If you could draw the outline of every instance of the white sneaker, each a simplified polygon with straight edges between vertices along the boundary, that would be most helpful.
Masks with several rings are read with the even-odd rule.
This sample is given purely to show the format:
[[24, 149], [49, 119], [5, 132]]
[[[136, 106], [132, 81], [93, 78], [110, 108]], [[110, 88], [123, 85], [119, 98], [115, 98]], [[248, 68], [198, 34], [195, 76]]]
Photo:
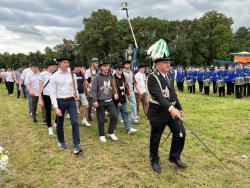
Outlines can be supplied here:
[[82, 125], [87, 126], [85, 127], [90, 127], [92, 125], [86, 120], [82, 120]]
[[128, 130], [128, 134], [134, 133], [138, 131], [138, 130], [131, 127], [129, 131]]
[[120, 121], [120, 123], [123, 123], [124, 122], [122, 118]]
[[138, 116], [136, 116], [136, 119], [140, 119], [140, 117]]
[[117, 141], [118, 139], [115, 134], [108, 134], [106, 135], [114, 141]]
[[80, 114], [80, 113], [79, 109], [77, 113]]
[[139, 123], [138, 119], [136, 119], [131, 123], [135, 124], [139, 124]]
[[107, 142], [106, 137], [104, 136], [100, 136], [99, 138], [101, 142]]
[[52, 136], [53, 134], [53, 128], [51, 127], [49, 127], [48, 130], [49, 135]]
[[68, 119], [70, 119], [70, 116], [67, 112], [66, 117]]
[[57, 128], [57, 124], [54, 122], [53, 126], [55, 130]]
[[10, 94], [9, 96], [14, 96], [14, 94]]

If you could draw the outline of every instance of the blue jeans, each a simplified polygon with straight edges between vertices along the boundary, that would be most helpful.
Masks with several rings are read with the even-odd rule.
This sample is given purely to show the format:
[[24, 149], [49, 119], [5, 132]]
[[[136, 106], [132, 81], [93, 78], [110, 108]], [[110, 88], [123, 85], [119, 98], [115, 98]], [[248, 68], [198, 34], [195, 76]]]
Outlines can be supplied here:
[[57, 99], [58, 104], [58, 108], [61, 110], [62, 116], [57, 116], [57, 133], [58, 141], [61, 143], [65, 143], [64, 136], [64, 127], [63, 129], [64, 123], [64, 119], [65, 111], [69, 112], [72, 128], [73, 143], [74, 147], [75, 147], [79, 146], [80, 142], [80, 137], [79, 128], [77, 120], [77, 109], [76, 105], [75, 100], [73, 97], [71, 100]]
[[132, 121], [135, 121], [136, 120], [137, 112], [137, 108], [135, 95], [134, 91], [130, 91], [130, 96], [128, 98], [129, 104], [130, 102], [131, 110], [131, 117]]
[[26, 94], [26, 87], [23, 83], [22, 86], [21, 85], [23, 93], [25, 99], [27, 97]]
[[131, 127], [132, 121], [128, 111], [127, 104], [128, 103], [124, 103], [120, 106], [118, 106], [118, 112], [120, 112], [123, 120], [124, 122], [125, 127], [126, 131], [129, 131]]
[[28, 108], [29, 114], [32, 113], [32, 98], [29, 93], [25, 85], [25, 92], [27, 97], [28, 103]]

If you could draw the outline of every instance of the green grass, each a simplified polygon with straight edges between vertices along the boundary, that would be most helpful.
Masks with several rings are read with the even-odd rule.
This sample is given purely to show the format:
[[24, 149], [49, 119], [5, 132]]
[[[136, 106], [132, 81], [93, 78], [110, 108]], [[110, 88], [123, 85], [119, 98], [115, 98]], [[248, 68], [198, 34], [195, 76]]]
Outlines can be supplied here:
[[[114, 143], [110, 140], [105, 144], [99, 142], [98, 138], [96, 120], [91, 128], [80, 127], [81, 142], [85, 152], [76, 157], [72, 152], [71, 147], [72, 143], [71, 126], [66, 119], [65, 130], [66, 141], [69, 147], [66, 151], [58, 151], [56, 136], [48, 137], [46, 126], [32, 123], [31, 117], [27, 115], [27, 107], [26, 100], [7, 96], [4, 86], [0, 84], [0, 144], [10, 152], [9, 170], [6, 177], [0, 181], [0, 187], [46, 187], [116, 187], [126, 187], [130, 188], [137, 187], [181, 187], [250, 187], [250, 171], [249, 160], [240, 159], [242, 154], [250, 155], [250, 114], [250, 99], [235, 100], [233, 96], [222, 98], [214, 95], [208, 96], [201, 94], [180, 93], [179, 97], [184, 109], [185, 119], [203, 140], [235, 174], [233, 176], [214, 159], [188, 130], [185, 148], [181, 157], [188, 165], [188, 170], [179, 170], [167, 160], [170, 144], [170, 138], [160, 150], [161, 164], [164, 172], [158, 175], [151, 170], [148, 159], [149, 122], [143, 117], [142, 110], [140, 116], [143, 122], [135, 127], [140, 131], [134, 135], [125, 134], [122, 124], [118, 125], [117, 134], [119, 141]], [[164, 139], [169, 131], [167, 127], [163, 137]]]

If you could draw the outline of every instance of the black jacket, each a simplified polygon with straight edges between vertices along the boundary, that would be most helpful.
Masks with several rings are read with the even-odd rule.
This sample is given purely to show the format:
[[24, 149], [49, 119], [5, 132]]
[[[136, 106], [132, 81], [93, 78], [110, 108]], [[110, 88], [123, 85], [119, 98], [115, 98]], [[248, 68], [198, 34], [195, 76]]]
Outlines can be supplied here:
[[[160, 104], [156, 104], [149, 102], [148, 116], [149, 120], [154, 121], [168, 121], [171, 117], [172, 119], [170, 112], [168, 111], [169, 107], [173, 104], [170, 102], [176, 101], [175, 107], [180, 110], [182, 110], [182, 108], [175, 91], [173, 83], [170, 77], [170, 83], [171, 83], [168, 88], [170, 96], [169, 99], [165, 97], [162, 93], [161, 89], [154, 75], [150, 74], [148, 77], [148, 80], [147, 84], [149, 93], [155, 101], [156, 101]], [[163, 76], [162, 74], [157, 71], [156, 71], [152, 74], [155, 74], [159, 79], [162, 87], [164, 90], [167, 86], [167, 82]]]

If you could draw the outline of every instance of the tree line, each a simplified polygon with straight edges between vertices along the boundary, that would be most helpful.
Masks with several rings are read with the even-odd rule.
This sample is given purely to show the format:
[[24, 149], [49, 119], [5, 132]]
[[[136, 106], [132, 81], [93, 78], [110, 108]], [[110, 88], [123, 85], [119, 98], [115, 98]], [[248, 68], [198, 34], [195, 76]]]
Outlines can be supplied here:
[[[231, 52], [250, 51], [250, 28], [245, 27], [241, 27], [234, 31], [232, 27], [233, 23], [233, 19], [221, 13], [214, 11], [209, 11], [199, 18], [191, 20], [173, 20], [161, 19], [154, 17], [135, 17], [131, 21], [139, 48], [138, 63], [150, 63], [150, 60], [147, 58], [146, 51], [153, 43], [162, 38], [166, 40], [170, 50], [171, 57], [175, 64], [186, 66], [189, 65], [203, 66], [212, 64], [214, 59], [230, 60], [233, 57], [229, 56]], [[46, 47], [43, 53], [38, 51], [27, 54], [20, 53], [16, 54], [10, 54], [7, 52], [0, 54], [0, 68], [10, 66], [14, 68], [18, 66], [28, 66], [30, 61], [36, 61], [44, 65], [49, 59], [57, 57], [59, 54], [67, 52], [74, 55], [71, 56], [76, 58], [88, 67], [88, 61], [93, 57], [97, 57], [111, 62], [116, 62], [125, 59], [125, 52], [129, 44], [134, 44], [127, 19], [118, 20], [118, 18], [108, 10], [104, 9], [99, 9], [92, 12], [90, 16], [83, 18], [83, 26], [82, 30], [76, 33], [74, 39], [67, 41], [67, 45], [61, 43], [52, 48]]]

